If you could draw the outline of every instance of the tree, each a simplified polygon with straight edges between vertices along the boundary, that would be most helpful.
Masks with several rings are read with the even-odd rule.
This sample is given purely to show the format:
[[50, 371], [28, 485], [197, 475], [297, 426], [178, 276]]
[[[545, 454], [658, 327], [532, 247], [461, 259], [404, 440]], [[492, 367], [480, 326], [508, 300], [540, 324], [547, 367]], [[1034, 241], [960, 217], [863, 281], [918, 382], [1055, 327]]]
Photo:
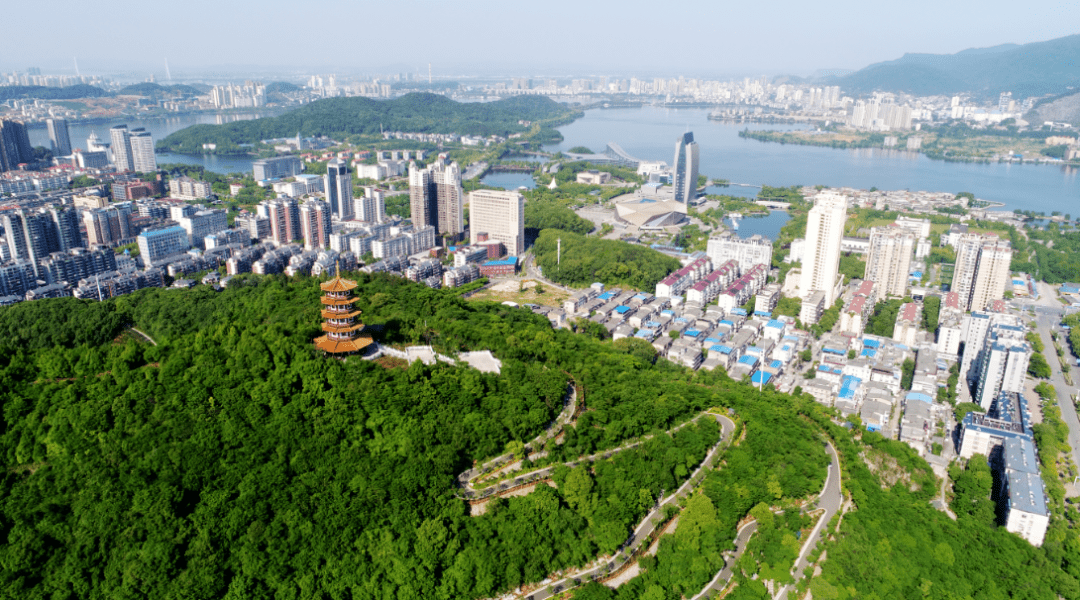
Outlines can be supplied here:
[[808, 363], [812, 360], [812, 353], [810, 348], [806, 348], [799, 354], [800, 358], [803, 362]]
[[902, 389], [907, 390], [911, 390], [914, 375], [915, 361], [910, 358], [904, 360], [901, 366], [902, 373], [901, 384]]
[[925, 330], [931, 332], [935, 332], [937, 328], [940, 310], [941, 299], [940, 296], [927, 296], [923, 301], [922, 323]]
[[1051, 369], [1044, 356], [1039, 353], [1033, 353], [1030, 360], [1028, 370], [1028, 374], [1039, 379], [1049, 379], [1052, 373]]

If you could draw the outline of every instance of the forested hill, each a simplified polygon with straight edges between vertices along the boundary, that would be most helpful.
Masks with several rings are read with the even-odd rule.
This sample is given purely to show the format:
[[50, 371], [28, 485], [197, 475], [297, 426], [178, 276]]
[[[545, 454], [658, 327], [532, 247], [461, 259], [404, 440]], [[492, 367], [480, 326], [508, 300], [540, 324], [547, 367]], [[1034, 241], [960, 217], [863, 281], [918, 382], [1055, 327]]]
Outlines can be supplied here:
[[188, 85], [183, 84], [169, 85], [163, 85], [151, 82], [144, 82], [136, 84], [128, 85], [117, 92], [117, 95], [132, 95], [152, 97], [170, 97], [184, 95], [197, 95], [203, 93], [198, 88]]
[[83, 84], [79, 84], [60, 88], [43, 86], [0, 86], [0, 102], [12, 99], [27, 98], [57, 100], [67, 100], [81, 98], [94, 98], [109, 95], [102, 89], [94, 86]]
[[541, 121], [565, 118], [573, 115], [575, 111], [544, 96], [519, 96], [488, 103], [460, 103], [441, 95], [425, 93], [412, 93], [392, 100], [378, 100], [362, 97], [334, 98], [319, 100], [279, 116], [219, 125], [197, 125], [175, 132], [160, 142], [159, 146], [180, 152], [200, 152], [203, 143], [216, 143], [219, 147], [293, 135], [341, 137], [358, 134], [375, 134], [382, 130], [479, 135], [504, 135], [527, 130], [518, 120]]
[[873, 64], [851, 74], [829, 80], [830, 84], [839, 85], [845, 92], [866, 93], [877, 90], [927, 95], [970, 93], [994, 99], [1000, 92], [1011, 91], [1017, 100], [1030, 96], [1062, 93], [1068, 88], [1080, 85], [1080, 34], [1046, 41], [1019, 45], [1010, 44], [981, 49], [971, 49], [953, 54], [908, 54], [897, 60]]
[[[700, 482], [672, 535], [664, 536], [655, 555], [641, 559], [642, 573], [616, 590], [596, 585], [575, 595], [579, 600], [679, 599], [693, 597], [721, 568], [741, 520], [753, 514], [759, 527], [737, 565], [732, 600], [769, 598], [762, 580], [788, 583], [802, 535], [813, 525], [790, 508], [822, 489], [828, 464], [823, 435], [838, 448], [849, 502], [838, 531], [810, 557], [825, 558], [823, 574], [809, 584], [815, 598], [878, 598], [1075, 600], [1080, 597], [1080, 543], [1076, 508], [1056, 510], [1043, 548], [1035, 548], [995, 524], [990, 470], [978, 459], [953, 474], [955, 521], [930, 505], [940, 487], [928, 464], [908, 446], [855, 426], [849, 432], [808, 395], [787, 395], [733, 381], [718, 370], [693, 372], [661, 360], [644, 340], [603, 341], [550, 326], [546, 318], [504, 304], [466, 302], [449, 290], [435, 290], [386, 274], [357, 274], [357, 306], [381, 343], [402, 345], [429, 341], [442, 353], [489, 348], [503, 363], [498, 375], [452, 365], [323, 358], [310, 343], [319, 332], [319, 289], [315, 278], [247, 275], [234, 278], [226, 289], [148, 289], [100, 303], [72, 298], [39, 300], [0, 309], [0, 595], [4, 598], [202, 598], [485, 599], [616, 553], [662, 492], [678, 489], [719, 436], [716, 427], [686, 426], [670, 437], [663, 432], [710, 407], [730, 408], [742, 431]], [[456, 476], [465, 469], [535, 436], [559, 413], [568, 380], [577, 385], [585, 409], [544, 459], [561, 463], [653, 432], [654, 438], [592, 464], [554, 470], [554, 488], [542, 484], [526, 496], [495, 500], [476, 518], [457, 495]], [[156, 346], [125, 329], [132, 324], [153, 338]], [[773, 519], [769, 506], [789, 507], [785, 517]]]

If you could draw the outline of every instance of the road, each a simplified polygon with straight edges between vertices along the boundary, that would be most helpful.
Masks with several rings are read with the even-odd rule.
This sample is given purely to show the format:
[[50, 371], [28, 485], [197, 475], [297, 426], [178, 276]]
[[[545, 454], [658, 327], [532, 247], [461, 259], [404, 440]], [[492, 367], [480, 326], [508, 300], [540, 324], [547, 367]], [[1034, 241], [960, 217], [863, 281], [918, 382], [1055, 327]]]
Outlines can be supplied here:
[[525, 596], [525, 600], [544, 600], [560, 592], [591, 580], [603, 577], [616, 571], [628, 562], [633, 554], [650, 540], [650, 536], [661, 523], [661, 516], [666, 505], [678, 505], [679, 499], [688, 496], [706, 469], [712, 468], [721, 450], [730, 439], [735, 427], [734, 421], [720, 415], [713, 415], [721, 425], [721, 440], [713, 447], [699, 466], [679, 489], [659, 502], [655, 509], [649, 513], [635, 530], [628, 543], [621, 548], [614, 557], [592, 568], [544, 585], [542, 589]]
[[[1056, 293], [1049, 284], [1039, 283], [1040, 300], [1027, 301], [1020, 304], [1034, 308], [1036, 314], [1035, 319], [1037, 330], [1044, 343], [1044, 357], [1051, 367], [1052, 375], [1050, 382], [1057, 392], [1061, 415], [1069, 430], [1068, 442], [1071, 448], [1074, 464], [1080, 465], [1080, 422], [1072, 398], [1077, 392], [1077, 388], [1069, 385], [1065, 382], [1051, 337], [1051, 329], [1060, 322], [1065, 313], [1064, 307], [1058, 302]], [[1072, 356], [1066, 340], [1062, 339], [1061, 342], [1067, 358]]]

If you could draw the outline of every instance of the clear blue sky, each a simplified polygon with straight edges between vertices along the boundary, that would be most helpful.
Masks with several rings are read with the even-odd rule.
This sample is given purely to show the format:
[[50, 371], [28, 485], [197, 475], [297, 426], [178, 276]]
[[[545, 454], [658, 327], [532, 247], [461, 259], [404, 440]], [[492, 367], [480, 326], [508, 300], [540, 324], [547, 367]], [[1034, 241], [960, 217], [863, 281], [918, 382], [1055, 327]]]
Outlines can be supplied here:
[[622, 73], [703, 75], [808, 74], [819, 68], [858, 68], [910, 52], [951, 53], [968, 48], [1046, 40], [1080, 32], [1080, 1], [1018, 4], [996, 0], [957, 3], [938, 0], [799, 2], [783, 1], [591, 0], [534, 2], [478, 0], [351, 0], [184, 0], [102, 0], [94, 2], [52, 2], [11, 2], [4, 8], [0, 39], [0, 71], [39, 66], [46, 71], [72, 70], [75, 55], [84, 74], [120, 68], [164, 74], [164, 58], [168, 57], [174, 76], [218, 68], [256, 66], [299, 72], [374, 72], [425, 71], [430, 61], [437, 75], [490, 72], [538, 75]]

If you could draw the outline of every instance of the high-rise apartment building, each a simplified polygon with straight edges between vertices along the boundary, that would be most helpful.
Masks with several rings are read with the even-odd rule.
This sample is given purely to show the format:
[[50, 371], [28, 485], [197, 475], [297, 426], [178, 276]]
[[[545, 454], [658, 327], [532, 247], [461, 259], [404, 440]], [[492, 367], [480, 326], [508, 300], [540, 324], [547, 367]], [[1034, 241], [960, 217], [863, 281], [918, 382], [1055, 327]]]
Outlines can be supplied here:
[[1021, 326], [998, 324], [991, 327], [985, 343], [977, 373], [977, 387], [973, 400], [987, 411], [1000, 392], [1014, 392], [1023, 393], [1025, 379], [1033, 348], [1025, 340], [1026, 329]]
[[33, 151], [25, 125], [17, 121], [5, 120], [0, 120], [0, 172], [18, 169], [18, 164], [34, 162]]
[[346, 161], [336, 159], [327, 162], [327, 172], [324, 183], [324, 189], [331, 213], [335, 217], [342, 220], [348, 220], [353, 218], [353, 201], [351, 172]]
[[699, 149], [691, 131], [680, 136], [676, 143], [673, 164], [673, 180], [674, 200], [687, 205], [696, 198], [699, 163]]
[[872, 227], [864, 279], [874, 281], [879, 294], [883, 296], [888, 295], [902, 297], [906, 294], [911, 261], [917, 237], [909, 230], [898, 227], [888, 226], [886, 227]]
[[470, 218], [470, 243], [477, 244], [478, 234], [486, 233], [489, 240], [496, 240], [502, 243], [510, 256], [521, 256], [524, 252], [524, 195], [513, 191], [477, 190], [469, 193]]
[[142, 128], [136, 128], [130, 132], [129, 139], [129, 146], [132, 158], [131, 159], [132, 169], [137, 172], [148, 173], [153, 172], [157, 170], [156, 156], [154, 150], [154, 142], [151, 133]]
[[413, 161], [409, 167], [410, 216], [413, 225], [418, 228], [435, 225], [437, 218], [437, 209], [436, 200], [432, 184], [430, 168], [419, 168]]
[[303, 238], [300, 223], [299, 206], [294, 198], [282, 198], [262, 203], [259, 207], [259, 215], [269, 217], [270, 225], [270, 236], [276, 244], [286, 244]]
[[371, 186], [365, 186], [363, 195], [354, 199], [353, 206], [354, 218], [365, 223], [378, 223], [383, 222], [386, 218], [384, 192]]
[[214, 210], [200, 210], [186, 216], [174, 218], [189, 236], [189, 246], [201, 248], [204, 246], [204, 238], [208, 235], [228, 229], [227, 212], [221, 208]]
[[118, 172], [129, 171], [135, 171], [131, 148], [130, 135], [126, 124], [121, 124], [110, 128], [111, 145], [110, 149], [112, 153], [113, 164]]
[[132, 237], [132, 228], [131, 223], [132, 209], [129, 204], [124, 203], [101, 209], [87, 210], [83, 211], [83, 222], [86, 227], [88, 242], [90, 246], [110, 246], [118, 244]]
[[190, 247], [188, 233], [181, 226], [170, 226], [161, 228], [144, 231], [139, 234], [137, 241], [141, 256], [147, 267], [159, 264], [170, 258], [186, 252]]
[[33, 213], [22, 209], [14, 213], [4, 214], [2, 221], [8, 250], [13, 260], [26, 260], [33, 264], [35, 274], [40, 275], [40, 261], [49, 254], [48, 239], [48, 229], [51, 222], [48, 215]]
[[459, 240], [464, 230], [464, 198], [461, 182], [461, 173], [457, 163], [448, 161], [445, 155], [441, 155], [431, 166], [421, 169], [411, 162], [409, 170], [410, 204], [412, 223], [419, 229], [430, 225], [435, 227], [437, 236]]
[[1009, 282], [1009, 269], [1012, 257], [1010, 242], [993, 237], [974, 234], [965, 234], [960, 237], [956, 244], [956, 258], [951, 291], [958, 292], [962, 310], [984, 310], [991, 301], [1002, 299]]
[[329, 203], [317, 200], [309, 200], [299, 207], [300, 221], [305, 250], [315, 250], [328, 248], [330, 243], [332, 213]]
[[68, 124], [65, 119], [49, 118], [46, 121], [47, 128], [52, 150], [54, 156], [68, 156], [72, 154], [72, 148], [70, 140]]
[[809, 212], [806, 239], [800, 281], [800, 295], [804, 298], [808, 298], [816, 291], [823, 292], [825, 308], [829, 307], [835, 302], [838, 284], [838, 269], [841, 252], [840, 248], [847, 214], [847, 198], [833, 192], [824, 192], [817, 195], [814, 200], [814, 206]]
[[52, 222], [50, 230], [50, 246], [60, 251], [67, 251], [84, 246], [80, 232], [78, 212], [73, 207], [55, 206], [48, 210]]

